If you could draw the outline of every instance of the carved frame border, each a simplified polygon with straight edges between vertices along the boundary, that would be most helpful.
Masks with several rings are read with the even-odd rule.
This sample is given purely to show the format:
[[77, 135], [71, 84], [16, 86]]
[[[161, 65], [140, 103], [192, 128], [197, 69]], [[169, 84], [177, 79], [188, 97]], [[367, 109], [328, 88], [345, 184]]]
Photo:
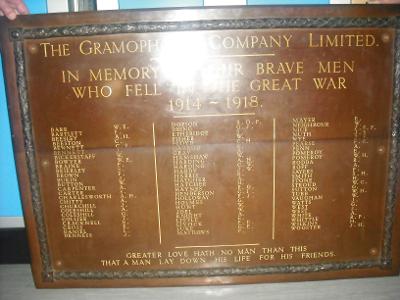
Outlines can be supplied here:
[[[400, 172], [398, 164], [400, 160], [400, 16], [383, 18], [362, 17], [350, 18], [339, 17], [305, 18], [269, 18], [236, 20], [232, 19], [218, 20], [172, 22], [141, 22], [117, 24], [97, 24], [42, 28], [10, 28], [10, 38], [14, 43], [14, 50], [21, 117], [23, 125], [24, 143], [32, 197], [34, 215], [37, 227], [42, 265], [42, 275], [44, 281], [87, 279], [88, 280], [117, 279], [171, 278], [194, 277], [231, 276], [304, 273], [356, 269], [378, 268], [385, 269], [392, 267], [392, 247], [393, 221], [396, 203], [396, 188]], [[170, 270], [128, 271], [55, 271], [52, 266], [47, 238], [47, 234], [35, 157], [35, 151], [25, 69], [25, 58], [23, 40], [28, 39], [41, 39], [59, 37], [91, 36], [105, 34], [162, 32], [204, 30], [274, 29], [281, 28], [357, 28], [395, 28], [395, 45], [393, 79], [393, 103], [388, 187], [385, 212], [383, 250], [380, 258], [376, 260], [368, 260], [312, 264], [269, 266]]]

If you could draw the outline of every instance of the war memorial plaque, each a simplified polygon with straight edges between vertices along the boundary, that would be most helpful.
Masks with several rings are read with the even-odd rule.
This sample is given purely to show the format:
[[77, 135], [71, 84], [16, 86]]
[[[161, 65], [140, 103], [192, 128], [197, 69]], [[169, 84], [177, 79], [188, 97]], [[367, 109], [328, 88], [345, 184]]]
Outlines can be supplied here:
[[20, 186], [32, 257], [33, 273], [37, 287], [137, 286], [241, 283], [391, 275], [398, 273], [399, 261], [399, 91], [400, 63], [399, 6], [380, 7], [319, 7], [192, 9], [104, 12], [19, 17], [14, 23], [1, 19], [1, 44]]

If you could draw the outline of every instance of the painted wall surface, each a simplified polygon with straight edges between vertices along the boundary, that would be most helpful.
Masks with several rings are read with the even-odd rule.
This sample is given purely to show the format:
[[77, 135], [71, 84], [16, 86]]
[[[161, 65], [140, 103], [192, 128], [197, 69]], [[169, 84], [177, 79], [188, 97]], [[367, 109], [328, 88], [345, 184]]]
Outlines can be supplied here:
[[[168, 7], [178, 7], [199, 6], [203, 6], [203, 0], [160, 0], [156, 1], [140, 0], [135, 1], [129, 0], [119, 0], [119, 5], [120, 9], [128, 9], [145, 8]], [[331, 2], [328, 0], [247, 0], [247, 5], [280, 5], [303, 4], [328, 4]], [[219, 5], [223, 3], [223, 1], [218, 1]]]
[[[0, 217], [4, 217], [21, 216], [22, 214], [15, 167], [11, 138], [9, 121], [6, 102], [5, 91], [1, 58], [0, 59], [1, 68], [0, 73]], [[47, 9], [46, 0], [25, 0], [25, 2], [32, 14], [42, 13], [46, 13]]]
[[247, 0], [247, 4], [250, 5], [281, 5], [310, 4], [328, 4], [331, 2], [328, 0]]
[[[45, 0], [24, 0], [24, 1], [28, 8], [31, 14], [36, 14], [47, 13], [47, 1]], [[48, 0], [50, 1], [52, 0]]]

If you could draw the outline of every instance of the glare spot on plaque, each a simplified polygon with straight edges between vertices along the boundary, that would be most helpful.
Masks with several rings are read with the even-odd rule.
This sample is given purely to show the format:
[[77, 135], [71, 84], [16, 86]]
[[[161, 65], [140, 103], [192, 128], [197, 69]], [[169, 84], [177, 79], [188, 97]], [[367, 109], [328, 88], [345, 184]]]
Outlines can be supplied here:
[[171, 84], [173, 88], [180, 89], [188, 89], [194, 86], [198, 79], [199, 73], [206, 61], [207, 57], [207, 51], [206, 44], [203, 37], [189, 32], [187, 33], [175, 33], [170, 35], [162, 41], [160, 56], [154, 59], [159, 65], [161, 77], [160, 80]]
[[229, 287], [230, 288], [221, 288], [221, 287], [217, 289], [213, 288], [207, 288], [204, 293], [207, 296], [215, 297], [226, 296], [234, 293], [234, 289]]

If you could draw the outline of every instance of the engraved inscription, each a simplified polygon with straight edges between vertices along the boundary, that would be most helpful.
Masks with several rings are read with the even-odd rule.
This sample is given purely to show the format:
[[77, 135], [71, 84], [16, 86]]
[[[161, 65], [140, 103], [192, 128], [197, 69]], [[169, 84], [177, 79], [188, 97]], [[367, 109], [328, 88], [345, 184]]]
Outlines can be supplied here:
[[128, 191], [128, 187], [126, 183], [126, 168], [132, 166], [132, 160], [124, 153], [124, 149], [129, 148], [129, 143], [130, 137], [127, 131], [130, 128], [125, 124], [114, 124], [114, 138], [115, 152], [117, 163], [116, 162], [117, 170], [117, 177], [119, 186], [120, 208], [121, 221], [122, 235], [125, 237], [129, 237], [131, 232], [131, 227], [129, 217], [129, 212], [128, 199], [134, 198], [134, 195]]
[[[353, 261], [363, 266], [365, 260], [379, 265], [384, 246], [382, 239], [386, 196], [391, 108], [391, 80], [380, 80], [392, 69], [391, 60], [393, 32], [375, 28], [321, 28], [222, 30], [212, 30], [133, 33], [67, 37], [58, 39], [30, 39], [23, 42], [28, 51], [27, 72], [43, 68], [51, 71], [50, 76], [34, 75], [29, 82], [34, 133], [40, 162], [39, 175], [41, 183], [52, 182], [43, 193], [44, 210], [58, 212], [45, 217], [50, 238], [49, 247], [58, 271], [81, 272], [90, 278], [103, 275], [142, 278], [203, 274], [225, 275], [261, 274], [279, 270], [283, 273], [321, 265], [320, 270], [340, 268]], [[37, 88], [47, 82], [53, 86], [52, 92]], [[40, 132], [51, 133], [44, 140]]]
[[376, 127], [373, 125], [367, 125], [359, 116], [354, 116], [353, 147], [353, 160], [352, 175], [351, 198], [350, 207], [349, 228], [361, 228], [365, 227], [365, 216], [363, 211], [360, 207], [361, 202], [366, 199], [368, 191], [367, 187], [369, 174], [365, 167], [365, 162], [368, 158], [368, 151], [364, 148], [369, 142], [369, 137], [370, 133], [375, 131]]
[[255, 187], [251, 182], [251, 175], [254, 174], [254, 157], [246, 153], [246, 145], [252, 142], [250, 133], [255, 124], [261, 122], [258, 120], [253, 121], [249, 119], [240, 119], [236, 121], [236, 149], [237, 163], [236, 167], [237, 183], [237, 232], [242, 234], [252, 230], [254, 226], [254, 222], [252, 220], [247, 208], [248, 203], [252, 203], [254, 201], [255, 193]]
[[199, 140], [206, 138], [208, 134], [208, 130], [202, 130], [197, 122], [171, 122], [171, 128], [173, 151], [174, 182], [175, 188], [176, 227], [177, 235], [210, 235], [210, 228], [203, 222], [203, 213], [201, 208], [207, 202], [214, 200], [214, 191], [207, 189], [207, 178], [201, 175], [201, 171], [206, 167], [208, 159], [208, 153], [202, 152], [202, 148], [199, 144]]
[[93, 238], [90, 228], [93, 226], [98, 226], [102, 223], [96, 217], [96, 202], [100, 199], [111, 199], [111, 194], [100, 194], [96, 193], [96, 185], [86, 185], [81, 179], [82, 174], [86, 173], [86, 168], [83, 166], [85, 161], [95, 159], [95, 154], [86, 150], [81, 139], [83, 135], [82, 131], [74, 131], [64, 127], [51, 127], [51, 139], [53, 147], [53, 154], [57, 180], [58, 197], [60, 210], [63, 233], [65, 238]]
[[329, 128], [329, 123], [317, 121], [312, 117], [307, 117], [303, 118], [297, 118], [293, 119], [292, 154], [292, 198], [291, 221], [291, 229], [295, 231], [300, 230], [308, 231], [321, 229], [319, 220], [319, 216], [313, 216], [311, 212], [311, 207], [314, 201], [320, 201], [324, 198], [320, 191], [321, 189], [315, 181], [316, 174], [314, 174], [314, 165], [318, 161], [323, 159], [323, 150], [318, 147], [317, 143], [313, 138], [313, 129]]

